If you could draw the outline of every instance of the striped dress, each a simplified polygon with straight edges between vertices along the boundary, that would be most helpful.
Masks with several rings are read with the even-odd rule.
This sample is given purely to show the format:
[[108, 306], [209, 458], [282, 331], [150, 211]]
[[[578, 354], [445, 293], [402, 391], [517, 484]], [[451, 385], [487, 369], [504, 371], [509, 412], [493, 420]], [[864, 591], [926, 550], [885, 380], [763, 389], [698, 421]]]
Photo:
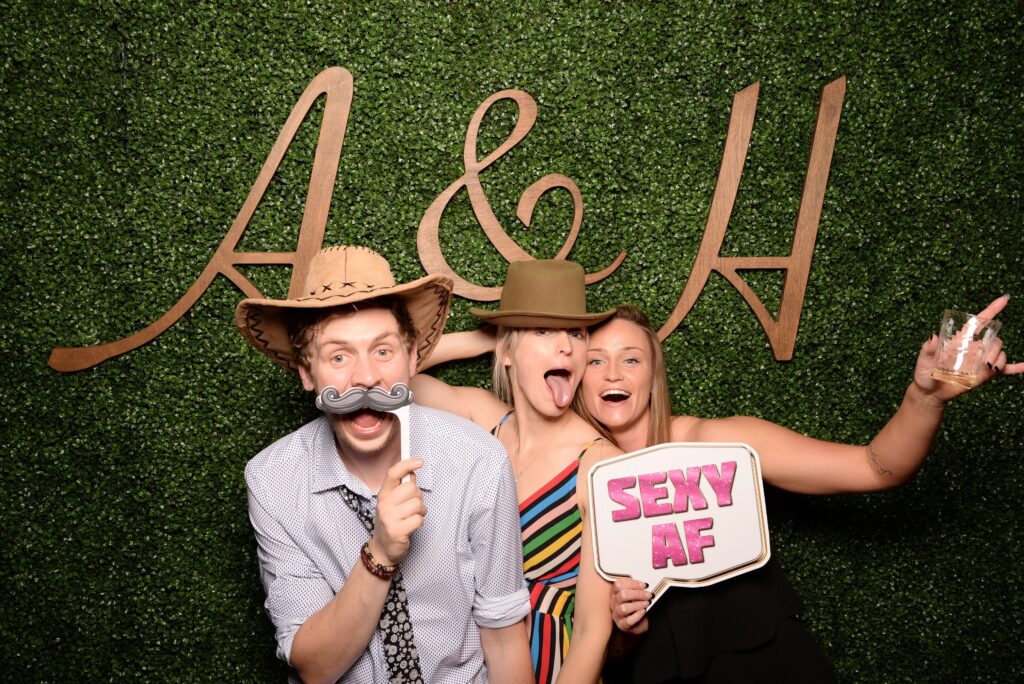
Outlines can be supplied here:
[[530, 648], [536, 681], [540, 684], [553, 682], [568, 651], [575, 603], [575, 588], [579, 571], [583, 520], [576, 502], [576, 485], [579, 461], [575, 460], [538, 491], [519, 504], [524, 557], [524, 575], [531, 595]]
[[[530, 625], [530, 649], [535, 678], [538, 684], [548, 684], [555, 681], [569, 647], [575, 603], [575, 589], [579, 570], [583, 528], [581, 514], [576, 502], [576, 484], [580, 460], [598, 438], [586, 445], [577, 458], [541, 488], [519, 504], [524, 560], [524, 576], [530, 591], [531, 610]], [[495, 436], [513, 412], [509, 411], [491, 431]]]

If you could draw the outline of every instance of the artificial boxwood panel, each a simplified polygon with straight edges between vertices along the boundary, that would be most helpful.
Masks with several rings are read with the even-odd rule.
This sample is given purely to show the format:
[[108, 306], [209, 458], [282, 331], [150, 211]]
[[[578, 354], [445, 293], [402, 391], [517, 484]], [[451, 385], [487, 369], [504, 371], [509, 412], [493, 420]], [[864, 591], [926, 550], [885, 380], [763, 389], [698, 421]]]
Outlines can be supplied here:
[[[150, 345], [79, 374], [59, 375], [45, 366], [51, 347], [110, 342], [142, 328], [167, 310], [198, 276], [230, 225], [295, 100], [315, 74], [336, 64], [352, 71], [356, 89], [325, 242], [371, 245], [389, 257], [400, 280], [421, 276], [414, 235], [425, 208], [462, 170], [462, 150], [468, 120], [481, 101], [504, 87], [526, 89], [538, 102], [538, 123], [526, 139], [481, 175], [491, 207], [515, 239], [538, 258], [556, 253], [572, 219], [564, 192], [543, 199], [528, 230], [514, 219], [520, 193], [547, 172], [567, 175], [579, 185], [587, 210], [574, 257], [593, 271], [627, 248], [623, 268], [589, 291], [594, 308], [635, 301], [661, 323], [681, 294], [704, 229], [734, 92], [760, 80], [761, 95], [747, 164], [723, 254], [770, 255], [788, 251], [821, 87], [843, 74], [849, 81], [794, 360], [776, 363], [753, 316], [730, 285], [714, 275], [694, 311], [665, 343], [676, 411], [711, 416], [754, 414], [821, 438], [864, 443], [885, 423], [910, 380], [913, 358], [946, 305], [977, 310], [1002, 291], [1022, 296], [1022, 24], [1015, 3], [903, 2], [465, 3], [11, 2], [0, 8], [0, 216], [5, 314], [0, 321], [4, 466], [0, 470], [0, 571], [6, 592], [0, 635], [5, 677], [12, 681], [175, 680], [280, 681], [245, 509], [244, 464], [258, 450], [315, 415], [296, 382], [242, 342], [231, 321], [240, 293], [221, 277], [181, 321]], [[806, 602], [805, 619], [846, 681], [1010, 681], [1024, 676], [1022, 655], [1021, 383], [1007, 378], [951, 405], [932, 454], [914, 483], [892, 493], [820, 498], [770, 493], [773, 549]], [[302, 211], [320, 114], [316, 109], [294, 143], [242, 242], [243, 250], [292, 250]], [[477, 225], [463, 193], [442, 220], [441, 243], [452, 266], [475, 283], [498, 284], [505, 267]], [[507, 102], [487, 115], [479, 140], [480, 157], [505, 140], [515, 116]], [[1004, 340], [1012, 358], [1021, 358], [1024, 314], [1015, 300], [1004, 315]], [[288, 269], [256, 266], [245, 271], [269, 296], [285, 294]], [[440, 371], [449, 381], [486, 385], [486, 362], [472, 360]], [[759, 274], [751, 282], [773, 310], [779, 298], [779, 274]], [[475, 325], [459, 298], [450, 325], [457, 330]]]

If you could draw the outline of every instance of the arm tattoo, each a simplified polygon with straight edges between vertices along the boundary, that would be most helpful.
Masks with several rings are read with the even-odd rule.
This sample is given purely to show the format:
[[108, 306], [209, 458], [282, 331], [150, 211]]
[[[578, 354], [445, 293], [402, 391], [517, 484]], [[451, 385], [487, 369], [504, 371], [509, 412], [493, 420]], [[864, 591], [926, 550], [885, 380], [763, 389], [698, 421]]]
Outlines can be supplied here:
[[879, 463], [877, 455], [873, 450], [870, 443], [865, 447], [867, 454], [869, 460], [873, 465], [878, 474], [884, 476], [889, 476], [893, 475], [892, 471], [884, 467]]

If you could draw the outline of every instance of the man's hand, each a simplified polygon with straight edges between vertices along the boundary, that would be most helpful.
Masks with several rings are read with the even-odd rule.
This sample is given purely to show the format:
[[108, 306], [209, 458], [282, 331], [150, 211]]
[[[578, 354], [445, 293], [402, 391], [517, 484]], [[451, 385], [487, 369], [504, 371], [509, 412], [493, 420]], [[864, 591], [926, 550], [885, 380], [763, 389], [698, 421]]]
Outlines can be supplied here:
[[[423, 464], [422, 460], [410, 459], [396, 464], [388, 470], [378, 496], [373, 535], [370, 541], [370, 551], [376, 561], [386, 565], [398, 565], [408, 553], [411, 534], [422, 526], [427, 511], [422, 499], [422, 494], [417, 486], [414, 471]], [[411, 476], [405, 483], [401, 479], [407, 475]]]
[[647, 590], [644, 582], [633, 579], [618, 579], [613, 583], [610, 604], [613, 620], [618, 629], [625, 633], [637, 636], [645, 633], [649, 627], [645, 612], [653, 595]]

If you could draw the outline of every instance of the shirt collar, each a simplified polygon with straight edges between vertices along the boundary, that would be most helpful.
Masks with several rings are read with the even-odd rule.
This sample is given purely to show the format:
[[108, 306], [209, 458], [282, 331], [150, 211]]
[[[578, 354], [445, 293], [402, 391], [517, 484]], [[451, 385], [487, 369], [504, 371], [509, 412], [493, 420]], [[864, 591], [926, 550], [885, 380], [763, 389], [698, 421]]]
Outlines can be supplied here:
[[[327, 417], [321, 416], [318, 420], [319, 424], [311, 449], [313, 453], [313, 474], [311, 486], [311, 493], [318, 493], [337, 488], [343, 484], [355, 494], [368, 498], [377, 494], [347, 468], [339, 455], [333, 431]], [[416, 472], [417, 485], [422, 490], [431, 491], [433, 482], [431, 457], [426, 452], [426, 445], [420, 435], [425, 434], [423, 427], [425, 419], [419, 407], [414, 404], [410, 406], [410, 449], [413, 455], [422, 459], [424, 463]]]

